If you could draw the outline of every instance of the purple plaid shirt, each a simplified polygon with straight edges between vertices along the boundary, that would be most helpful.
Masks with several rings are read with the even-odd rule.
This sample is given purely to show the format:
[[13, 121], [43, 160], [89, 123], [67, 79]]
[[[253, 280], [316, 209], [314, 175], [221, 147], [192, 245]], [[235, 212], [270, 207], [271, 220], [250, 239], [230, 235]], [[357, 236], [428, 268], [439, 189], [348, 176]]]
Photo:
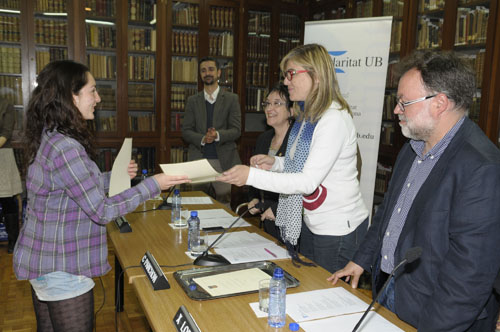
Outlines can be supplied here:
[[101, 276], [111, 269], [108, 263], [107, 242], [105, 224], [132, 211], [142, 202], [161, 193], [159, 185], [155, 179], [151, 177], [137, 185], [119, 194], [109, 198], [105, 195], [109, 187], [110, 173], [101, 173], [97, 166], [88, 156], [83, 146], [73, 139], [54, 131], [42, 134], [40, 147], [34, 161], [29, 167], [26, 181], [28, 200], [25, 220], [15, 247], [13, 260], [15, 273], [18, 279], [32, 279], [51, 272], [60, 271], [91, 277]]

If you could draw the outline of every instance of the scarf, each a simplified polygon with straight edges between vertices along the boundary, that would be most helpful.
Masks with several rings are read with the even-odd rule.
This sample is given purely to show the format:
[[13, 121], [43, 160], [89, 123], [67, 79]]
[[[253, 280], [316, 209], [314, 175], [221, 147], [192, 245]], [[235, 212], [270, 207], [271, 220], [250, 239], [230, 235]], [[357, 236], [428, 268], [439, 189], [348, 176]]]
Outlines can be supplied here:
[[[280, 194], [279, 198], [277, 211], [276, 224], [280, 229], [281, 236], [287, 245], [287, 249], [297, 244], [301, 231], [303, 204], [303, 196], [300, 194]], [[312, 139], [313, 133], [317, 123], [312, 123], [307, 120], [295, 122], [290, 132], [285, 156], [284, 169], [284, 173], [296, 173], [301, 172], [309, 154], [309, 150]], [[292, 160], [290, 156], [291, 149], [298, 135], [300, 135], [297, 140], [296, 149]], [[302, 131], [299, 130], [304, 122]]]

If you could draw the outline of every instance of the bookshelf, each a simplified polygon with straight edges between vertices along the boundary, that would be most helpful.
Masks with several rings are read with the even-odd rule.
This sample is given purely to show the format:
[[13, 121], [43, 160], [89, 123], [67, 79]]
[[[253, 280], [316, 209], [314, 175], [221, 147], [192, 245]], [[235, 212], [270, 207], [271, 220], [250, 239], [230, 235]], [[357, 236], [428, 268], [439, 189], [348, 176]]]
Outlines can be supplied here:
[[493, 142], [500, 146], [499, 129], [500, 98], [496, 92], [500, 83], [500, 21], [500, 10], [497, 1], [460, 0], [455, 1], [433, 0], [413, 0], [409, 1], [387, 0], [359, 1], [330, 1], [320, 0], [309, 5], [309, 18], [315, 20], [377, 16], [393, 16], [393, 22], [389, 60], [379, 154], [379, 168], [376, 181], [376, 194], [384, 194], [399, 149], [406, 140], [402, 135], [393, 113], [396, 101], [397, 83], [394, 77], [392, 67], [403, 57], [418, 49], [433, 49], [454, 50], [469, 61], [476, 70], [477, 84], [478, 88], [474, 104], [468, 116], [476, 122]]

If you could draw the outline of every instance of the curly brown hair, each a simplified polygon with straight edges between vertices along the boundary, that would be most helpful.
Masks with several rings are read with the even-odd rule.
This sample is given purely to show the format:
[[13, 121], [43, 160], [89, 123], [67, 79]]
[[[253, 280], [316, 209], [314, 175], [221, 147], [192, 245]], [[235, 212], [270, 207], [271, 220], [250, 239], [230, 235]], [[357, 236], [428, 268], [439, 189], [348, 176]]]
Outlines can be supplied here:
[[81, 88], [87, 84], [89, 70], [87, 66], [70, 60], [62, 60], [49, 63], [40, 73], [37, 78], [37, 87], [33, 90], [26, 113], [25, 129], [23, 137], [26, 149], [26, 157], [28, 166], [33, 162], [40, 146], [42, 133], [55, 130], [76, 140], [83, 146], [91, 159], [96, 161], [96, 155], [92, 140], [92, 136], [86, 121], [74, 103], [73, 96], [78, 94]]

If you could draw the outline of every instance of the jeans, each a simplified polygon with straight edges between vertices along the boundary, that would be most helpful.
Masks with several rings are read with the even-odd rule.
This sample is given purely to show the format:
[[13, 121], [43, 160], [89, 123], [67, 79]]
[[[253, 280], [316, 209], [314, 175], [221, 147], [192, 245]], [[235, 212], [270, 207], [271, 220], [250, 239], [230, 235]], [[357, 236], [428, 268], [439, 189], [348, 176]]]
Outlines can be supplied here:
[[368, 218], [352, 232], [346, 235], [342, 236], [319, 235], [312, 233], [304, 222], [302, 224], [299, 246], [299, 252], [330, 272], [333, 273], [343, 268], [353, 257], [360, 243], [363, 239], [367, 231], [368, 223]]

